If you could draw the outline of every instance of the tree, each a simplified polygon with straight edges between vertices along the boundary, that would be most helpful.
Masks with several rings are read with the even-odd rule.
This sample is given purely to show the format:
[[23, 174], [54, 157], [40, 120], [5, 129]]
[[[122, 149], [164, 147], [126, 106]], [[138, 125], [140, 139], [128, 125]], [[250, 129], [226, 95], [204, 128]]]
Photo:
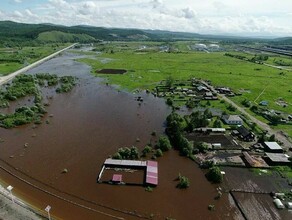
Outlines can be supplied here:
[[139, 159], [139, 152], [137, 148], [133, 146], [132, 146], [130, 150], [130, 159]]
[[274, 134], [270, 136], [269, 139], [270, 142], [274, 142], [276, 139], [275, 138], [275, 134]]
[[219, 167], [212, 167], [212, 169], [211, 167], [206, 175], [207, 179], [212, 182], [215, 183], [221, 183], [223, 180], [223, 175], [221, 173], [221, 169], [220, 171]]
[[162, 153], [161, 149], [157, 149], [155, 153], [156, 158], [157, 157], [159, 157], [163, 156], [163, 151]]
[[172, 87], [174, 80], [172, 76], [168, 76], [166, 80], [166, 86], [168, 87]]
[[179, 139], [179, 143], [178, 147], [181, 154], [184, 156], [190, 157], [191, 156], [193, 151], [193, 147], [189, 141], [184, 137], [181, 135]]
[[166, 103], [167, 105], [172, 106], [173, 104], [173, 100], [171, 98], [167, 98]]
[[172, 148], [171, 144], [169, 140], [166, 136], [160, 136], [159, 140], [158, 141], [157, 147], [163, 151], [167, 151]]
[[201, 152], [202, 153], [206, 153], [208, 149], [208, 147], [207, 143], [203, 142], [200, 142], [196, 143], [194, 147], [198, 149], [200, 153]]
[[213, 125], [214, 128], [222, 128], [222, 124], [220, 119], [217, 118], [214, 122]]
[[209, 119], [212, 118], [212, 114], [208, 108], [204, 111], [204, 113], [203, 114], [205, 118]]
[[248, 108], [251, 107], [251, 102], [249, 100], [245, 99], [242, 101], [241, 100], [241, 104], [246, 107]]
[[232, 105], [230, 104], [227, 108], [229, 111], [234, 112], [236, 111], [236, 108]]
[[177, 188], [184, 189], [189, 187], [190, 183], [188, 178], [179, 174], [178, 178], [179, 182], [177, 185]]
[[146, 145], [144, 149], [142, 151], [142, 155], [144, 156], [148, 155], [146, 154], [149, 153], [153, 150], [152, 149], [150, 146]]

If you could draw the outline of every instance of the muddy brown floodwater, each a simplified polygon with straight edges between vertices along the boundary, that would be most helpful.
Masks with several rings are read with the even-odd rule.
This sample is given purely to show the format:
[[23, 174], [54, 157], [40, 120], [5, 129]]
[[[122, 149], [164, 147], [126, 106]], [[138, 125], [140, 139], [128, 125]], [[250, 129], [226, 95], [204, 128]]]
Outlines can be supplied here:
[[[78, 55], [69, 53], [65, 53], [29, 71], [30, 74], [44, 72], [77, 76], [79, 79], [78, 84], [69, 94], [50, 94], [54, 97], [48, 100], [50, 104], [47, 116], [43, 119], [44, 123], [35, 128], [32, 124], [9, 130], [0, 128], [0, 137], [5, 141], [0, 144], [0, 165], [11, 173], [0, 169], [1, 180], [14, 186], [13, 192], [39, 209], [43, 210], [48, 204], [52, 207], [51, 214], [57, 219], [118, 219], [115, 217], [121, 217], [125, 219], [140, 219], [136, 216], [154, 216], [153, 219], [163, 219], [170, 217], [177, 219], [235, 219], [238, 214], [236, 208], [229, 203], [228, 195], [224, 194], [220, 200], [214, 200], [216, 194], [216, 185], [212, 185], [205, 179], [203, 171], [198, 168], [196, 164], [188, 159], [178, 156], [177, 151], [170, 151], [158, 159], [159, 165], [159, 185], [151, 192], [146, 192], [142, 186], [116, 186], [97, 183], [97, 176], [105, 159], [120, 147], [135, 145], [141, 149], [151, 140], [151, 134], [154, 129], [160, 135], [164, 130], [164, 121], [170, 110], [165, 104], [165, 100], [142, 93], [138, 95], [143, 97], [144, 101], [140, 107], [133, 94], [125, 92], [120, 92], [113, 88], [102, 84], [101, 79], [91, 76], [89, 66], [73, 61]], [[188, 177], [190, 181], [190, 188], [186, 190], [177, 189], [175, 180], [179, 173]], [[208, 211], [208, 204], [215, 204], [215, 211]], [[65, 174], [61, 174], [64, 168], [69, 171]], [[48, 125], [44, 122], [47, 118], [51, 121]], [[29, 143], [25, 148], [24, 143]]]

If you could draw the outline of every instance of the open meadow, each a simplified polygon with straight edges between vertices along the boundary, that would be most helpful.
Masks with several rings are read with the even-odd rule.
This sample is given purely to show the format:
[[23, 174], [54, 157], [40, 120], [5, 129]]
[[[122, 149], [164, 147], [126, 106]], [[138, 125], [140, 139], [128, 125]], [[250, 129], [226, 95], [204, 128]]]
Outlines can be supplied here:
[[[92, 57], [79, 60], [92, 66], [92, 72], [97, 75], [106, 78], [108, 83], [119, 85], [121, 89], [132, 91], [136, 89], [152, 89], [162, 80], [172, 77], [173, 79], [184, 80], [195, 77], [211, 81], [212, 85], [219, 86], [229, 87], [236, 93], [240, 93], [241, 95], [230, 98], [242, 107], [241, 102], [246, 99], [253, 105], [257, 105], [262, 101], [268, 101], [268, 108], [288, 114], [292, 114], [292, 72], [277, 69], [260, 64], [238, 59], [233, 57], [225, 56], [225, 51], [208, 53], [199, 51], [193, 51], [189, 49], [192, 42], [163, 43], [125, 42], [112, 42], [107, 44], [101, 44], [97, 45], [95, 51], [102, 51], [98, 54], [92, 53]], [[127, 70], [127, 74], [99, 74], [95, 72], [102, 69], [123, 69]], [[292, 137], [292, 132], [291, 125], [280, 125], [280, 128]], [[264, 117], [256, 116], [263, 121], [268, 122]], [[280, 104], [285, 102], [285, 106]], [[254, 114], [248, 109], [250, 113]]]
[[45, 57], [59, 50], [64, 48], [70, 44], [46, 44], [46, 45], [34, 47], [33, 46], [29, 47], [12, 47], [0, 48], [0, 76], [4, 76], [19, 69]]

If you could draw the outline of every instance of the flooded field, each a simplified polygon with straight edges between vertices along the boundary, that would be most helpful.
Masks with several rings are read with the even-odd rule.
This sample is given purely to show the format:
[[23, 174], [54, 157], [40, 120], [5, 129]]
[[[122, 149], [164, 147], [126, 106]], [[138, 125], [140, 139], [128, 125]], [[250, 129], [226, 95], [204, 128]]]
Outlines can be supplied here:
[[233, 192], [234, 198], [238, 203], [240, 207], [247, 219], [269, 219], [273, 220], [280, 219], [292, 219], [292, 212], [287, 210], [277, 210], [273, 203], [273, 199], [269, 192], [278, 192], [281, 190], [286, 189], [288, 190], [292, 188], [289, 186], [287, 180], [283, 178], [277, 173], [257, 175], [248, 169], [240, 168], [226, 167], [222, 169], [225, 171], [225, 180], [223, 186], [226, 190], [234, 190], [239, 192]]
[[[107, 184], [98, 184], [96, 180], [101, 167], [105, 159], [116, 152], [119, 147], [136, 145], [141, 150], [147, 143], [156, 141], [150, 134], [155, 130], [158, 135], [164, 132], [164, 122], [167, 115], [171, 111], [166, 105], [164, 100], [144, 93], [139, 94], [144, 100], [141, 106], [135, 99], [135, 95], [125, 92], [121, 92], [109, 86], [104, 85], [99, 78], [93, 77], [88, 66], [74, 61], [80, 55], [67, 53], [43, 64], [28, 73], [52, 73], [75, 76], [79, 78], [76, 87], [68, 94], [50, 94], [53, 99], [48, 99], [49, 105], [47, 109], [48, 113], [43, 120], [42, 124], [37, 126], [29, 125], [9, 130], [0, 128], [0, 136], [3, 141], [0, 145], [0, 164], [2, 168], [0, 172], [1, 179], [6, 183], [14, 186], [14, 193], [32, 204], [38, 209], [44, 209], [48, 204], [52, 206], [51, 213], [56, 219], [139, 219], [143, 218], [164, 219], [168, 217], [176, 219], [235, 219], [239, 214], [237, 208], [229, 203], [228, 194], [224, 194], [220, 200], [214, 200], [217, 194], [216, 186], [209, 183], [195, 163], [188, 159], [178, 156], [178, 152], [172, 151], [165, 153], [163, 157], [159, 159], [159, 186], [149, 193], [142, 186], [115, 186]], [[188, 177], [190, 181], [190, 188], [186, 190], [177, 189], [175, 180], [179, 173]], [[208, 204], [216, 205], [214, 211], [208, 211]], [[44, 123], [48, 118], [50, 123]], [[69, 171], [63, 174], [64, 169]]]

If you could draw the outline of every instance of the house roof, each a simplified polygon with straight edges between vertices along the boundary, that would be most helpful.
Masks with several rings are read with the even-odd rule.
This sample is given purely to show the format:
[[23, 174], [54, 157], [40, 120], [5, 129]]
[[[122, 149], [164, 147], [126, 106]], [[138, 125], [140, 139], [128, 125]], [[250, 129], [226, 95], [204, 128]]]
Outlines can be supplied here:
[[224, 115], [221, 117], [225, 120], [232, 121], [242, 121], [241, 117], [237, 115]]
[[246, 128], [243, 126], [241, 126], [237, 128], [237, 131], [244, 137], [248, 136], [250, 133], [250, 131]]
[[276, 142], [264, 142], [264, 143], [269, 149], [274, 150], [283, 150], [281, 146]]
[[158, 185], [158, 163], [155, 161], [147, 161], [146, 174], [146, 182], [147, 184]]
[[196, 88], [200, 91], [205, 90], [203, 91], [208, 91], [210, 90], [206, 87], [201, 85]]
[[145, 167], [146, 165], [146, 161], [129, 160], [125, 160], [111, 159], [110, 158], [105, 160], [104, 165], [108, 165], [125, 166], [134, 166]]
[[267, 157], [273, 162], [277, 162], [290, 163], [289, 159], [288, 158], [285, 154], [279, 153], [266, 153]]

